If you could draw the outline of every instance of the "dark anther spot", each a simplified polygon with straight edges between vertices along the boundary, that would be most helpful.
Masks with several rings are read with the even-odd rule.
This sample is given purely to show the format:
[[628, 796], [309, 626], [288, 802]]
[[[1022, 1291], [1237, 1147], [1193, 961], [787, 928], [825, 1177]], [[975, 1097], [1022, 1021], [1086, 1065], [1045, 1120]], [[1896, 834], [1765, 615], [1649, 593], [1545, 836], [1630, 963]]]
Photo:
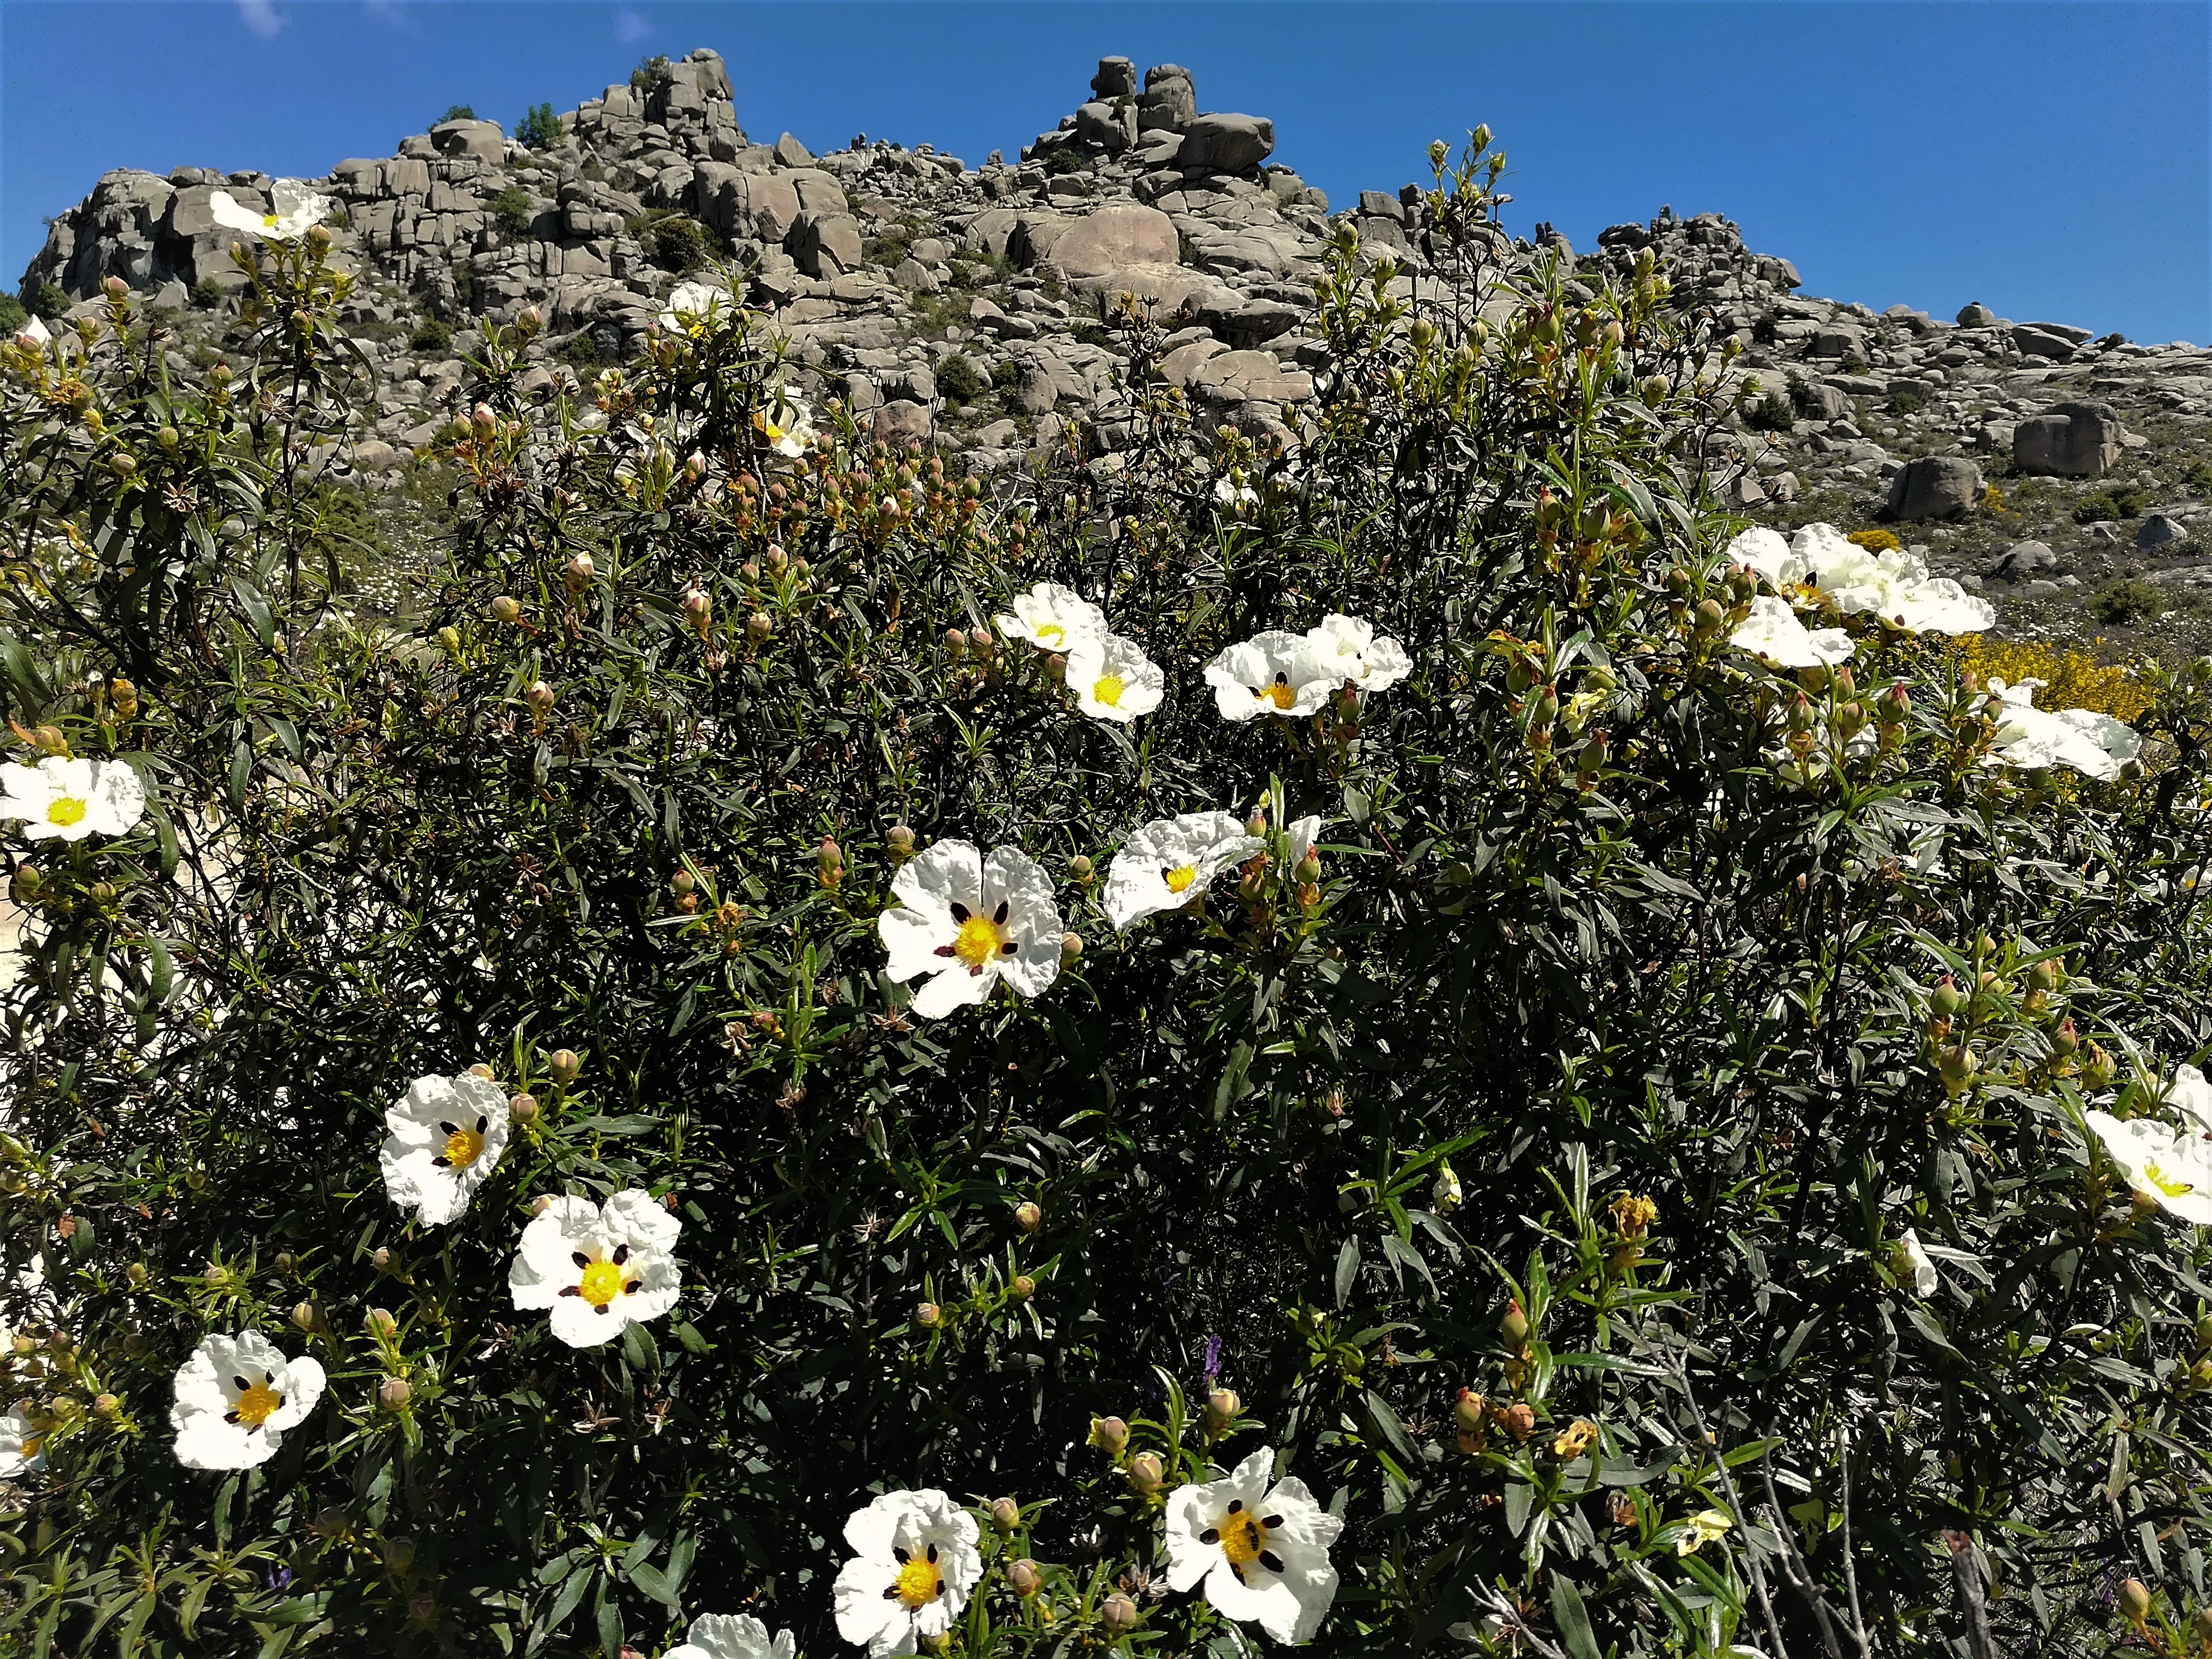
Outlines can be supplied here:
[[564, 1297], [573, 1297], [580, 1295], [580, 1290], [579, 1286], [571, 1285], [564, 1287], [560, 1291], [559, 1295]]
[[605, 1304], [596, 1304], [596, 1311], [604, 1316], [611, 1313], [611, 1302]]
[[488, 1118], [481, 1114], [477, 1118], [476, 1127], [477, 1132], [480, 1134], [485, 1132], [488, 1127]]
[[956, 946], [950, 945], [935, 948], [933, 955], [939, 957], [951, 957], [957, 955]]
[[625, 1265], [629, 1257], [629, 1247], [624, 1243], [617, 1246], [610, 1258], [612, 1264], [620, 1267]]
[[933, 1543], [928, 1546], [927, 1552], [927, 1559], [931, 1565], [935, 1565], [939, 1558], [938, 1547]]
[[1200, 1534], [1200, 1540], [1202, 1544], [1212, 1545], [1218, 1542], [1221, 1535], [1218, 1529], [1209, 1528]]
[[591, 1265], [590, 1259], [581, 1251], [572, 1252], [572, 1259], [577, 1268], [585, 1268]]
[[234, 1376], [233, 1381], [235, 1388], [242, 1393], [246, 1390], [252, 1386], [244, 1376]]
[[902, 1567], [910, 1559], [910, 1553], [903, 1547], [894, 1545], [893, 1552], [895, 1559]]
[[897, 1600], [900, 1593], [897, 1584], [894, 1584], [886, 1588], [884, 1593], [884, 1600]]
[[459, 1132], [455, 1125], [448, 1121], [441, 1121], [439, 1126], [441, 1131], [449, 1136]]
[[239, 1413], [232, 1411], [226, 1413], [224, 1419], [228, 1425], [237, 1425], [240, 1420]]
[[1009, 915], [1009, 902], [1002, 900], [994, 914], [994, 925], [1004, 926]]
[[949, 906], [950, 913], [956, 924], [963, 924], [969, 919], [970, 912], [963, 904], [955, 902]]
[[1005, 957], [1012, 957], [1018, 954], [1019, 947], [1017, 943], [1010, 941], [1001, 946], [1000, 954]]
[[434, 1166], [442, 1168], [450, 1167], [450, 1161], [442, 1154], [434, 1157], [433, 1162]]
[[1268, 1528], [1279, 1528], [1283, 1524], [1283, 1517], [1279, 1514], [1263, 1517], [1260, 1524]]
[[1284, 1562], [1275, 1552], [1262, 1550], [1258, 1556], [1257, 1560], [1270, 1571], [1280, 1575], [1284, 1571]]
[[632, 1279], [625, 1282], [623, 1287], [624, 1294], [635, 1293], [641, 1285], [641, 1279]]
[[1242, 1499], [1234, 1500], [1228, 1505], [1227, 1513], [1231, 1515], [1236, 1515], [1241, 1513], [1244, 1507]]

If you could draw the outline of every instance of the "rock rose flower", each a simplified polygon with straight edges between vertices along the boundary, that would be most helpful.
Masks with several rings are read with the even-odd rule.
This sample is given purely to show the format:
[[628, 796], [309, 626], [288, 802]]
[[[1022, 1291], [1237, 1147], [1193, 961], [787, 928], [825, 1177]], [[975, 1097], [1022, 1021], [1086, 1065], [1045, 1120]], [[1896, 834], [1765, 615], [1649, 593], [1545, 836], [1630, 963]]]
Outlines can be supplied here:
[[2034, 689], [2046, 683], [2033, 678], [2009, 684], [1999, 678], [1990, 680], [1990, 714], [1997, 721], [1991, 753], [1994, 760], [2020, 769], [2064, 766], [2100, 782], [2117, 779], [2123, 766], [2140, 757], [2142, 738], [2130, 726], [2110, 715], [2086, 709], [2045, 710], [2033, 707]]
[[1336, 684], [1318, 659], [1309, 637], [1271, 629], [1224, 651], [1206, 665], [1203, 678], [1214, 690], [1218, 710], [1224, 718], [1240, 724], [1264, 714], [1286, 717], [1309, 716], [1322, 708]]
[[446, 1224], [465, 1213], [473, 1194], [494, 1171], [504, 1151], [509, 1135], [509, 1110], [503, 1091], [488, 1079], [467, 1073], [458, 1077], [421, 1077], [385, 1115], [388, 1133], [380, 1158], [392, 1201], [415, 1208], [425, 1225]]
[[1931, 577], [1923, 560], [1899, 550], [1875, 553], [1850, 542], [1832, 525], [1819, 522], [1802, 527], [1786, 542], [1778, 532], [1763, 528], [1747, 531], [1731, 541], [1725, 556], [1731, 562], [1749, 567], [1785, 598], [1810, 586], [1817, 598], [1843, 614], [1869, 614], [1905, 631], [1956, 634], [1983, 631], [1995, 623], [1994, 607], [1987, 601], [1966, 593], [1954, 580]]
[[12, 763], [0, 765], [0, 818], [22, 819], [27, 839], [77, 841], [93, 834], [119, 836], [131, 830], [144, 813], [145, 788], [134, 770], [121, 762], [50, 757], [33, 767]]
[[1892, 1270], [1900, 1280], [1911, 1282], [1917, 1294], [1923, 1298], [1933, 1293], [1938, 1284], [1937, 1271], [1932, 1260], [1913, 1229], [1906, 1229], [1895, 1242], [1893, 1249]]
[[614, 1193], [601, 1206], [580, 1195], [555, 1196], [526, 1228], [510, 1269], [509, 1289], [515, 1308], [548, 1310], [553, 1335], [574, 1348], [599, 1346], [618, 1335], [626, 1324], [657, 1318], [676, 1306], [682, 1279], [672, 1253], [682, 1224], [663, 1204], [641, 1189]]
[[1363, 691], [1377, 692], [1399, 684], [1411, 672], [1411, 660], [1395, 638], [1376, 635], [1371, 624], [1359, 618], [1333, 613], [1304, 636], [1316, 666], [1332, 687], [1349, 683]]
[[658, 319], [664, 329], [686, 333], [712, 331], [732, 319], [737, 308], [730, 292], [702, 281], [687, 281], [676, 285]]
[[262, 1464], [276, 1453], [283, 1432], [303, 1421], [319, 1400], [326, 1381], [322, 1365], [310, 1356], [288, 1360], [276, 1345], [256, 1332], [210, 1335], [205, 1336], [176, 1375], [171, 1422], [177, 1432], [174, 1448], [177, 1459], [187, 1468], [208, 1470], [240, 1469]]
[[1751, 613], [1729, 637], [1731, 647], [1756, 656], [1771, 668], [1796, 669], [1845, 663], [1855, 654], [1856, 646], [1847, 631], [1840, 629], [1808, 630], [1785, 599], [1761, 593], [1751, 600]]
[[1012, 601], [1012, 613], [999, 613], [994, 619], [1000, 631], [1010, 637], [1024, 639], [1044, 652], [1068, 652], [1081, 641], [1107, 635], [1106, 617], [1101, 610], [1060, 583], [1039, 583]]
[[706, 1614], [695, 1619], [688, 1630], [685, 1642], [669, 1650], [663, 1659], [795, 1659], [796, 1637], [789, 1629], [779, 1632], [771, 1639], [767, 1627], [758, 1620], [748, 1615]]
[[915, 1654], [921, 1642], [945, 1633], [963, 1611], [982, 1572], [977, 1522], [939, 1490], [885, 1492], [849, 1517], [843, 1534], [856, 1555], [840, 1570], [834, 1589], [835, 1614], [840, 1635], [848, 1642], [866, 1646], [872, 1657]]
[[1227, 1619], [1255, 1623], [1276, 1641], [1301, 1644], [1316, 1634], [1336, 1594], [1340, 1577], [1327, 1553], [1341, 1531], [1342, 1522], [1316, 1504], [1303, 1481], [1294, 1477], [1268, 1485], [1276, 1454], [1266, 1448], [1251, 1454], [1224, 1480], [1180, 1486], [1168, 1498], [1165, 1535], [1170, 1588], [1185, 1592], [1203, 1582], [1207, 1601]]
[[1164, 672], [1133, 641], [1109, 633], [1081, 638], [1068, 648], [1066, 680], [1083, 713], [1096, 719], [1127, 723], [1158, 708], [1164, 695]]
[[764, 408], [755, 412], [752, 422], [777, 454], [793, 459], [803, 456], [813, 443], [816, 434], [809, 408], [803, 400], [780, 388]]
[[2085, 1114], [2085, 1121], [2127, 1178], [2137, 1198], [2197, 1225], [2212, 1224], [2212, 1158], [2201, 1137], [2154, 1120], [2140, 1118], [2123, 1121], [2105, 1112], [2094, 1109]]
[[2212, 1085], [2198, 1067], [2185, 1064], [2178, 1066], [2166, 1101], [2195, 1126], [2199, 1133], [2212, 1133]]
[[331, 206], [331, 198], [312, 190], [301, 179], [276, 179], [270, 191], [272, 210], [266, 214], [254, 213], [227, 191], [219, 190], [211, 193], [208, 207], [214, 223], [224, 228], [258, 235], [272, 242], [288, 242], [297, 239], [323, 220]]
[[13, 1479], [25, 1474], [37, 1472], [45, 1467], [46, 1425], [27, 1413], [20, 1405], [0, 1413], [0, 1479]]
[[1139, 919], [1181, 908], [1200, 895], [1219, 873], [1266, 849], [1265, 840], [1248, 835], [1243, 822], [1226, 811], [1189, 813], [1146, 823], [1127, 838], [1109, 869], [1103, 908], [1116, 930], [1124, 930]]
[[1002, 977], [1023, 997], [1039, 996], [1058, 977], [1064, 927], [1048, 879], [1038, 866], [1016, 848], [999, 847], [985, 860], [971, 842], [940, 841], [901, 867], [891, 885], [898, 905], [882, 913], [878, 929], [890, 957], [884, 971], [897, 983], [930, 975], [910, 1005], [913, 1012], [931, 1018], [986, 1000]]

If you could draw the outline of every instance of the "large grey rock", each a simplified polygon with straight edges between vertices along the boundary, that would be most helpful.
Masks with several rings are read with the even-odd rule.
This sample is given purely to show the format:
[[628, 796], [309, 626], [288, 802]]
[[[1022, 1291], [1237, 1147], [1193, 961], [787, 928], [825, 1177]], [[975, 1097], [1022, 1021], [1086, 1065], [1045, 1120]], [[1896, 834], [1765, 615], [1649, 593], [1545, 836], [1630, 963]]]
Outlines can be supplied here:
[[1148, 264], [1174, 265], [1177, 262], [1179, 243], [1176, 226], [1168, 215], [1152, 208], [1129, 203], [1106, 206], [1070, 224], [1050, 246], [1048, 258], [1070, 280], [1099, 276], [1127, 266]]
[[2025, 355], [2042, 356], [2062, 360], [2070, 359], [2077, 347], [2091, 337], [2089, 331], [2069, 325], [2045, 323], [2025, 323], [2014, 325], [2010, 335], [2016, 348]]
[[1978, 468], [1972, 462], [1956, 455], [1919, 458], [1903, 466], [1892, 480], [1887, 506], [1892, 518], [1912, 521], [1963, 519], [1980, 502], [1984, 483]]
[[1094, 101], [1082, 105], [1075, 112], [1075, 133], [1079, 142], [1112, 155], [1120, 154], [1134, 143], [1133, 108], [1125, 111], [1107, 101]]
[[1957, 325], [1962, 328], [1978, 328], [1994, 326], [2000, 321], [1996, 314], [1979, 301], [1972, 301], [1960, 310], [1955, 319]]
[[2049, 412], [2019, 421], [2013, 431], [2013, 451], [2015, 467], [2025, 473], [2076, 477], [2100, 477], [2120, 461], [2124, 431], [2114, 406], [2102, 402], [2065, 402]]
[[1256, 350], [1227, 352], [1202, 362], [1191, 374], [1189, 386], [1208, 400], [1215, 403], [1261, 401], [1274, 403], [1301, 401], [1312, 396], [1312, 376], [1302, 371], [1285, 369], [1270, 352]]
[[1179, 65], [1164, 64], [1146, 70], [1144, 91], [1138, 98], [1139, 131], [1159, 129], [1181, 131], [1196, 113], [1194, 89], [1189, 71]]
[[1274, 137], [1272, 121], [1267, 118], [1229, 112], [1194, 115], [1182, 125], [1183, 140], [1177, 156], [1178, 165], [1187, 171], [1200, 170], [1234, 173], [1256, 167], [1273, 150]]
[[504, 160], [505, 137], [497, 123], [483, 120], [463, 119], [442, 123], [432, 128], [429, 136], [432, 143], [440, 154], [449, 156], [468, 156], [497, 164]]
[[1814, 336], [1809, 354], [1817, 357], [1864, 358], [1867, 338], [1862, 330], [1850, 325], [1831, 324], [1821, 325]]
[[802, 214], [786, 239], [785, 247], [801, 270], [818, 280], [831, 278], [859, 269], [864, 262], [863, 242], [857, 222], [848, 215]]
[[781, 135], [773, 148], [773, 154], [776, 161], [787, 168], [811, 168], [815, 162], [814, 155], [793, 135], [787, 131]]
[[1117, 97], [1133, 96], [1136, 91], [1135, 68], [1133, 60], [1121, 57], [1109, 57], [1099, 59], [1097, 71], [1091, 82], [1091, 89], [1097, 98], [1109, 100]]
[[907, 400], [890, 401], [874, 413], [872, 428], [876, 437], [890, 444], [922, 443], [929, 438], [933, 427], [933, 414], [927, 406]]
[[1843, 419], [1850, 410], [1849, 399], [1841, 389], [1821, 382], [1800, 380], [1792, 385], [1790, 390], [1793, 404], [1801, 418], [1826, 423]]
[[2146, 518], [2138, 530], [2136, 539], [2137, 548], [2143, 550], [2169, 550], [2189, 538], [2189, 529], [2178, 520], [2165, 514], [2153, 514]]
[[1990, 574], [2014, 581], [2029, 580], [2057, 568], [2061, 562], [2049, 544], [2031, 539], [2014, 544], [1993, 562]]

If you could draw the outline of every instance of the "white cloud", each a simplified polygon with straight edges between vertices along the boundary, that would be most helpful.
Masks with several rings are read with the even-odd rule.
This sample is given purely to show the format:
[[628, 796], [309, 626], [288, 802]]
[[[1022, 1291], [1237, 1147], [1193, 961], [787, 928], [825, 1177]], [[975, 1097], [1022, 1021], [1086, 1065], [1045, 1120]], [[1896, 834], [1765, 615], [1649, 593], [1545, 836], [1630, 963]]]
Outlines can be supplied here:
[[364, 13], [369, 19], [395, 28], [411, 29], [416, 21], [406, 9], [406, 0], [365, 0]]
[[272, 0], [237, 0], [240, 18], [248, 29], [264, 40], [272, 39], [286, 27], [290, 19], [277, 10]]
[[645, 16], [634, 8], [624, 6], [617, 9], [615, 19], [615, 29], [617, 39], [624, 44], [634, 44], [647, 38], [652, 33], [652, 27]]

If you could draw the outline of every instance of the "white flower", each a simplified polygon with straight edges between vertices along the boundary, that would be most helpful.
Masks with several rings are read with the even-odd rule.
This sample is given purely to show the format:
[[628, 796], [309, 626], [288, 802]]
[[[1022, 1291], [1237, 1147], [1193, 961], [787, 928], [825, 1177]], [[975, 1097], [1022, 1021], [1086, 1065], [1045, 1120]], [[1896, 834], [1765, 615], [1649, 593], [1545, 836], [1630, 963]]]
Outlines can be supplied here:
[[0, 1479], [10, 1479], [41, 1469], [46, 1466], [45, 1446], [47, 1428], [18, 1406], [0, 1414]]
[[2138, 1118], [2123, 1121], [2101, 1110], [2086, 1112], [2085, 1121], [2126, 1176], [2134, 1192], [2142, 1199], [2197, 1225], [2212, 1224], [2212, 1157], [2207, 1154], [2204, 1142], [2193, 1133], [2148, 1119]]
[[879, 916], [879, 935], [890, 956], [885, 972], [896, 983], [932, 975], [910, 1003], [912, 1012], [931, 1018], [986, 1000], [1001, 976], [1023, 997], [1036, 997], [1058, 977], [1064, 927], [1048, 879], [1038, 866], [1016, 848], [999, 847], [985, 860], [974, 843], [956, 840], [938, 842], [901, 867], [891, 886], [899, 904]]
[[276, 179], [270, 191], [272, 211], [264, 215], [252, 211], [223, 190], [212, 192], [208, 207], [214, 223], [222, 228], [258, 235], [270, 241], [283, 242], [296, 240], [321, 221], [332, 205], [329, 198], [310, 190], [301, 179]]
[[1233, 510], [1240, 505], [1258, 505], [1261, 500], [1259, 492], [1248, 483], [1234, 481], [1227, 474], [1217, 478], [1212, 492], [1217, 502]]
[[1794, 669], [1834, 665], [1850, 660], [1856, 647], [1845, 629], [1808, 630], [1785, 599], [1763, 593], [1752, 599], [1750, 616], [1730, 635], [1731, 647], [1753, 654], [1772, 669]]
[[1249, 1455], [1226, 1480], [1176, 1488], [1168, 1500], [1165, 1534], [1170, 1588], [1185, 1592], [1204, 1580], [1206, 1599], [1223, 1615], [1236, 1621], [1255, 1621], [1276, 1641], [1300, 1644], [1316, 1634], [1335, 1595], [1340, 1578], [1327, 1553], [1341, 1531], [1342, 1521], [1317, 1504], [1301, 1480], [1287, 1478], [1268, 1487], [1276, 1453], [1265, 1448]]
[[939, 1490], [885, 1492], [848, 1518], [843, 1535], [856, 1556], [844, 1564], [834, 1585], [834, 1609], [840, 1636], [848, 1642], [866, 1646], [872, 1657], [917, 1653], [919, 1641], [945, 1632], [962, 1613], [982, 1572], [977, 1522]]
[[776, 453], [793, 459], [803, 456], [814, 442], [816, 433], [806, 403], [785, 389], [780, 387], [764, 407], [753, 414], [753, 423]]
[[1913, 632], [1968, 633], [1985, 629], [1995, 623], [1994, 607], [1987, 601], [1968, 594], [1953, 580], [1931, 577], [1923, 560], [1898, 549], [1876, 553], [1854, 544], [1832, 525], [1816, 522], [1799, 529], [1786, 544], [1778, 532], [1764, 529], [1747, 530], [1731, 542], [1724, 555], [1731, 562], [1750, 568], [1786, 598], [1799, 587], [1812, 586], [1817, 597], [1844, 614], [1872, 614], [1893, 626]]
[[120, 836], [133, 829], [144, 811], [145, 789], [134, 769], [120, 762], [49, 757], [33, 767], [12, 763], [0, 765], [0, 817], [24, 820], [26, 837], [33, 841], [57, 838], [74, 842], [93, 834]]
[[1047, 582], [1037, 584], [1012, 601], [1012, 613], [999, 613], [994, 619], [1000, 631], [1010, 637], [1023, 639], [1046, 652], [1066, 652], [1085, 640], [1105, 635], [1108, 628], [1103, 611], [1060, 584]]
[[416, 1206], [422, 1224], [439, 1226], [464, 1214], [473, 1194], [495, 1169], [509, 1137], [509, 1112], [503, 1091], [484, 1078], [467, 1073], [458, 1077], [421, 1077], [385, 1115], [388, 1133], [380, 1159], [390, 1197], [397, 1205]]
[[685, 1642], [668, 1650], [663, 1659], [794, 1659], [796, 1635], [787, 1629], [771, 1638], [764, 1624], [750, 1615], [704, 1614], [696, 1619], [689, 1628]]
[[1127, 723], [1158, 708], [1164, 695], [1164, 672], [1132, 641], [1109, 633], [1081, 638], [1068, 649], [1066, 681], [1076, 696], [1080, 711], [1094, 718]]
[[1265, 849], [1265, 840], [1249, 835], [1241, 821], [1224, 811], [1182, 814], [1174, 818], [1149, 822], [1128, 836], [1109, 869], [1104, 906], [1109, 919], [1117, 930], [1126, 930], [1135, 920], [1182, 908], [1199, 896], [1218, 873]]
[[1317, 842], [1323, 821], [1319, 815], [1310, 815], [1292, 821], [1285, 829], [1287, 845], [1286, 862], [1292, 870], [1311, 854]]
[[276, 1452], [282, 1433], [301, 1422], [319, 1401], [325, 1384], [323, 1366], [310, 1356], [288, 1360], [275, 1344], [254, 1331], [230, 1334], [206, 1335], [176, 1375], [171, 1425], [177, 1431], [175, 1455], [185, 1467], [207, 1470], [245, 1469], [264, 1462]]
[[626, 1324], [650, 1320], [668, 1312], [678, 1300], [682, 1277], [672, 1254], [681, 1228], [680, 1221], [649, 1194], [635, 1188], [615, 1193], [601, 1206], [575, 1194], [556, 1197], [526, 1227], [510, 1269], [509, 1288], [515, 1308], [549, 1310], [553, 1335], [574, 1348], [599, 1346], [619, 1334]]
[[1218, 711], [1228, 720], [1241, 723], [1265, 714], [1292, 718], [1312, 714], [1324, 705], [1336, 684], [1316, 659], [1309, 637], [1272, 629], [1221, 652], [1204, 670], [1205, 681], [1214, 688]]
[[1461, 1181], [1448, 1162], [1440, 1163], [1438, 1173], [1431, 1188], [1432, 1208], [1438, 1213], [1448, 1213], [1460, 1206], [1463, 1200]]
[[1917, 1230], [1907, 1228], [1893, 1243], [1892, 1256], [1892, 1271], [1899, 1279], [1911, 1282], [1917, 1295], [1924, 1298], [1934, 1292], [1938, 1284], [1937, 1272], [1932, 1259], [1917, 1236]]
[[1377, 692], [1395, 685], [1410, 673], [1412, 662], [1395, 638], [1376, 635], [1371, 624], [1358, 618], [1333, 612], [1304, 636], [1316, 665], [1332, 685], [1351, 683], [1363, 691]]
[[712, 331], [728, 322], [734, 315], [736, 307], [732, 295], [723, 289], [700, 281], [688, 281], [677, 284], [659, 318], [662, 328], [678, 332]]
[[42, 319], [32, 315], [15, 333], [14, 337], [15, 343], [44, 346], [51, 342], [53, 336]]
[[2212, 1133], [2212, 1084], [2197, 1066], [2185, 1064], [2178, 1066], [2167, 1101], [2197, 1128], [2198, 1133]]
[[2141, 738], [2130, 726], [2108, 714], [2084, 709], [2045, 710], [2033, 707], [2033, 690], [2045, 682], [2029, 678], [2009, 685], [2000, 678], [1990, 680], [1990, 714], [1998, 721], [1990, 757], [1998, 763], [2023, 769], [2065, 765], [2095, 781], [2109, 781], [2118, 777], [2123, 766], [2141, 756]]

